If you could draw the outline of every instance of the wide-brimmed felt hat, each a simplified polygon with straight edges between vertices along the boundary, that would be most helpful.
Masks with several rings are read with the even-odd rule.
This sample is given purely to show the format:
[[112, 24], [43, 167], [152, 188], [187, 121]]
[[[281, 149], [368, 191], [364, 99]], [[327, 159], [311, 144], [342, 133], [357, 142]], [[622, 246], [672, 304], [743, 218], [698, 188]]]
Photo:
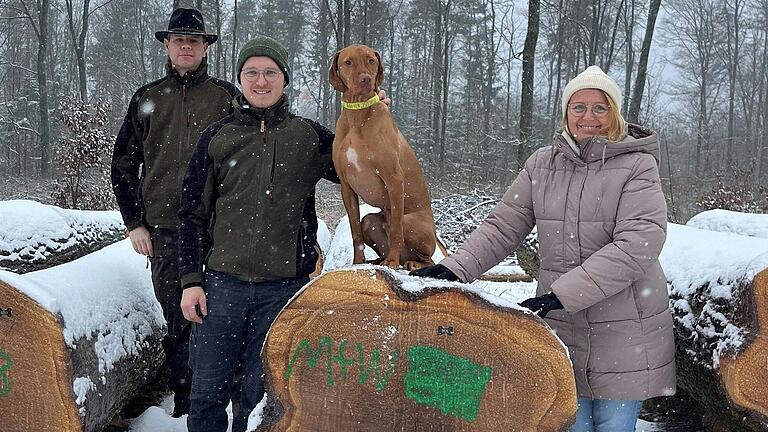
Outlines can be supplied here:
[[163, 43], [169, 34], [176, 34], [198, 36], [202, 36], [207, 44], [212, 44], [217, 41], [219, 35], [206, 33], [204, 21], [203, 17], [200, 11], [196, 9], [186, 8], [177, 8], [172, 13], [170, 17], [167, 30], [157, 31], [155, 34], [156, 39]]

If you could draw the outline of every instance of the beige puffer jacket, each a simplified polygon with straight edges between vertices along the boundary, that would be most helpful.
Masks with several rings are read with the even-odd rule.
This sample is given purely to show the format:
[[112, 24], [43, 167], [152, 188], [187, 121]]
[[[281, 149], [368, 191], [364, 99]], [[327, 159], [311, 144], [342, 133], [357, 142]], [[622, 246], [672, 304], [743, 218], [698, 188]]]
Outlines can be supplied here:
[[666, 236], [666, 206], [659, 179], [659, 145], [655, 132], [629, 124], [627, 138], [616, 143], [595, 137], [581, 144], [581, 156], [577, 155], [562, 135], [557, 135], [552, 146], [540, 149], [534, 153], [495, 209], [458, 251], [441, 262], [465, 281], [471, 281], [515, 250], [523, 238], [537, 225], [541, 263], [537, 295], [554, 291], [566, 310], [549, 312], [546, 320], [570, 350], [579, 396], [597, 399], [642, 399], [675, 393], [674, 341], [666, 280], [658, 259]]

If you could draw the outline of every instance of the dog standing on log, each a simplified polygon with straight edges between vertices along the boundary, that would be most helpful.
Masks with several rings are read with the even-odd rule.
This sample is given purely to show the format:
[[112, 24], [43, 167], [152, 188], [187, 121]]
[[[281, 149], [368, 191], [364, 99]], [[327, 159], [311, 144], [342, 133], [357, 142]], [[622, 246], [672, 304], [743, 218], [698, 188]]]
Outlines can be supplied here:
[[[409, 270], [421, 268], [433, 264], [432, 258], [436, 245], [435, 225], [426, 182], [414, 152], [397, 127], [387, 107], [379, 101], [378, 88], [383, 80], [383, 68], [379, 53], [364, 45], [352, 45], [335, 53], [329, 73], [329, 81], [342, 95], [344, 108], [336, 126], [336, 133], [333, 145], [333, 162], [340, 179], [342, 196], [351, 226], [354, 254], [353, 264], [364, 263], [364, 244], [371, 246], [381, 258], [380, 264], [392, 268], [403, 266]], [[361, 222], [358, 197], [383, 211], [367, 215]]]

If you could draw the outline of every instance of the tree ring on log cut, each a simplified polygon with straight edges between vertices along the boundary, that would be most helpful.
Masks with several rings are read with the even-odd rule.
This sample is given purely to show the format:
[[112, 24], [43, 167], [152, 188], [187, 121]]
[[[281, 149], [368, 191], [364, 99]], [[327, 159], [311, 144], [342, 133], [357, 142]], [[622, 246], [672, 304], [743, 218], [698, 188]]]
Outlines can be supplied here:
[[550, 431], [567, 430], [575, 416], [577, 401], [572, 367], [566, 349], [544, 322], [535, 315], [489, 303], [478, 295], [451, 285], [414, 292], [403, 289], [398, 275], [386, 268], [368, 268], [327, 272], [311, 282], [286, 306], [273, 323], [262, 352], [269, 403], [260, 430], [367, 431], [417, 430], [422, 431]]
[[747, 410], [759, 421], [768, 423], [768, 337], [763, 330], [768, 328], [768, 268], [756, 275], [753, 281], [754, 311], [756, 318], [756, 327], [750, 344], [736, 355], [722, 356], [720, 363], [720, 372], [725, 389], [732, 402], [743, 409]]

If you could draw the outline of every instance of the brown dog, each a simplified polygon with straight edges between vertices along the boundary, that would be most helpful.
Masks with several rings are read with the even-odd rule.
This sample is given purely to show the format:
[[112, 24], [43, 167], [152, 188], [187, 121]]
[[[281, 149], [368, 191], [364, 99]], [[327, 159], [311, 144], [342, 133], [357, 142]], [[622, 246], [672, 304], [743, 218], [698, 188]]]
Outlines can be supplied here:
[[[401, 265], [410, 270], [433, 264], [431, 257], [436, 247], [435, 225], [426, 182], [414, 152], [397, 127], [386, 105], [378, 101], [378, 88], [383, 80], [383, 69], [379, 53], [364, 45], [352, 45], [335, 53], [329, 73], [329, 80], [333, 87], [343, 94], [344, 109], [337, 122], [335, 139], [333, 145], [333, 161], [341, 181], [342, 197], [350, 221], [354, 251], [353, 264], [364, 263], [363, 243], [372, 247], [382, 259], [381, 264], [395, 269]], [[359, 196], [367, 203], [382, 209], [381, 213], [367, 215], [360, 223]]]

